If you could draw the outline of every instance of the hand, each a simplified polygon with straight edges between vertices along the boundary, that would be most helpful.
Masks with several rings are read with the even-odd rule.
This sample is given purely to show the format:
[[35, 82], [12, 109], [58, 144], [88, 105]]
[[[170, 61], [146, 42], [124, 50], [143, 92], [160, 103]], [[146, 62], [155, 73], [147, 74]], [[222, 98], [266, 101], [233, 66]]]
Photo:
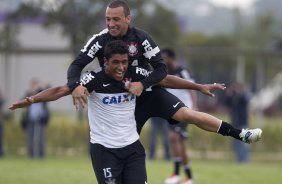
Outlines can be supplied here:
[[34, 101], [32, 97], [26, 97], [26, 98], [22, 100], [12, 104], [9, 108], [10, 110], [14, 110], [18, 108], [23, 108], [28, 106], [32, 104]]
[[87, 96], [91, 96], [90, 95], [87, 89], [83, 86], [80, 85], [74, 89], [72, 93], [73, 101], [73, 103], [77, 110], [78, 110], [80, 105], [83, 109], [84, 107], [87, 103]]
[[144, 88], [143, 84], [140, 82], [132, 82], [128, 84], [127, 89], [129, 92], [130, 93], [137, 96], [140, 96]]
[[208, 84], [202, 85], [202, 88], [200, 90], [202, 93], [212, 97], [216, 96], [212, 93], [211, 94], [211, 90], [217, 89], [224, 90], [226, 89], [225, 84], [214, 83], [212, 84]]

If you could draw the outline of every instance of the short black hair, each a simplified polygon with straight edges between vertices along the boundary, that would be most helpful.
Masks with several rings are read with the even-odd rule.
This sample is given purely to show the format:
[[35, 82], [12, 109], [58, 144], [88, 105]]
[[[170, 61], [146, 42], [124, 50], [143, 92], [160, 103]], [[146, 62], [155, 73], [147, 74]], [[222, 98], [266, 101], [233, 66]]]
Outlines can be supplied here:
[[173, 49], [169, 48], [165, 48], [161, 50], [161, 54], [163, 54], [170, 58], [175, 59], [176, 57], [176, 55]]
[[116, 1], [111, 1], [113, 2], [109, 3], [108, 7], [111, 8], [123, 7], [125, 16], [128, 17], [126, 16], [130, 15], [130, 9], [128, 5], [125, 1], [119, 0], [114, 0]]
[[106, 59], [110, 59], [113, 54], [128, 54], [128, 46], [124, 41], [120, 40], [113, 40], [115, 41], [111, 41], [106, 44], [104, 51], [104, 56]]

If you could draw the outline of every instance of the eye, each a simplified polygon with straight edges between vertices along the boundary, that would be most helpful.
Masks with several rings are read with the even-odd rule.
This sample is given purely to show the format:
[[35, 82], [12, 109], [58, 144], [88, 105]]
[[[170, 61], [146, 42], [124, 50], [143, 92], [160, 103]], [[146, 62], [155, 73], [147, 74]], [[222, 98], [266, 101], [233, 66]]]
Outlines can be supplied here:
[[128, 61], [126, 60], [124, 61], [122, 61], [123, 66], [124, 65], [128, 64]]
[[121, 18], [115, 17], [114, 16], [113, 21], [118, 22], [120, 19]]

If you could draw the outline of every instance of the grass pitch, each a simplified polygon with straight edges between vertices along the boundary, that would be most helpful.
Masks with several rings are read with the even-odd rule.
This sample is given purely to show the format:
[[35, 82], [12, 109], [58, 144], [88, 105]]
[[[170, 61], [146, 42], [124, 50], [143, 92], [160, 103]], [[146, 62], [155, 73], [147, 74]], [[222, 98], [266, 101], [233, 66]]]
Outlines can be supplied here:
[[[90, 159], [86, 157], [70, 157], [60, 158], [62, 157], [47, 158], [44, 160], [31, 160], [21, 157], [13, 158], [9, 158], [0, 159], [0, 184], [96, 184], [95, 176], [93, 172]], [[282, 184], [282, 167], [281, 163], [263, 163], [237, 164], [232, 162], [222, 161], [204, 161], [196, 160], [191, 163], [195, 179], [198, 184], [248, 184], [252, 183], [259, 184], [264, 184], [268, 183], [275, 184]], [[164, 179], [171, 174], [172, 168], [172, 162], [154, 161], [147, 161], [148, 184], [163, 184]]]

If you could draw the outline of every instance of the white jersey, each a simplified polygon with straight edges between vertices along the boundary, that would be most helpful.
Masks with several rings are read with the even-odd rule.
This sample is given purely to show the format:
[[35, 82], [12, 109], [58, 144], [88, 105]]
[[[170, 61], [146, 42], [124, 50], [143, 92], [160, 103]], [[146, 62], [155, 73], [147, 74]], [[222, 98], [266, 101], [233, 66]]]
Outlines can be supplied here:
[[138, 140], [139, 136], [136, 130], [136, 123], [134, 114], [136, 97], [128, 94], [129, 93], [120, 93], [114, 94], [98, 93], [93, 91], [88, 99], [88, 113], [90, 129], [90, 142], [100, 144], [108, 148], [119, 148], [124, 147]]
[[[186, 89], [168, 89], [167, 87], [167, 91], [171, 93], [180, 99], [187, 107], [191, 108], [193, 107], [193, 103], [191, 93]], [[188, 71], [180, 67], [173, 71], [169, 71], [170, 76], [171, 75], [175, 75], [187, 80], [194, 82], [194, 80], [191, 76]]]
[[[135, 116], [135, 112], [136, 96], [129, 94], [124, 87], [125, 83], [121, 81], [116, 81], [108, 76], [107, 76], [103, 70], [97, 73], [93, 72], [85, 74], [81, 77], [80, 83], [86, 87], [90, 93], [90, 96], [88, 98], [88, 114], [90, 130], [90, 142], [94, 144], [96, 143], [108, 148], [121, 148], [129, 145], [133, 143], [139, 139], [139, 135], [137, 132]], [[131, 80], [134, 81], [144, 78], [144, 74], [140, 72], [140, 68], [136, 67], [128, 68], [126, 75], [130, 75]], [[127, 80], [129, 78], [125, 77]]]

